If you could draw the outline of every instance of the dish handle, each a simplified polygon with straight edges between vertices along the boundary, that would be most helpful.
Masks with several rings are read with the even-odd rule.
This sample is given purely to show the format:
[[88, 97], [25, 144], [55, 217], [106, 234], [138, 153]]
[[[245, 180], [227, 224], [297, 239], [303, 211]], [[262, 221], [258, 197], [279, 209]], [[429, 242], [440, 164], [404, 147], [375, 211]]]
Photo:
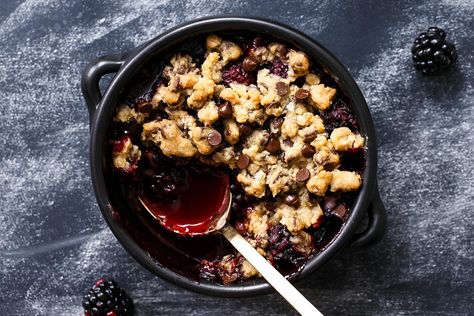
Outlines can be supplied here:
[[350, 246], [356, 248], [364, 248], [369, 247], [373, 245], [381, 240], [385, 232], [387, 223], [386, 214], [386, 210], [381, 199], [378, 189], [376, 189], [371, 201], [367, 210], [368, 219], [368, 223], [364, 231], [355, 234], [351, 243]]
[[122, 54], [116, 54], [99, 57], [87, 65], [82, 74], [81, 83], [81, 87], [88, 109], [90, 122], [92, 122], [96, 109], [102, 98], [102, 96], [99, 85], [100, 80], [104, 75], [117, 72], [123, 64], [125, 59], [125, 54], [121, 53]]

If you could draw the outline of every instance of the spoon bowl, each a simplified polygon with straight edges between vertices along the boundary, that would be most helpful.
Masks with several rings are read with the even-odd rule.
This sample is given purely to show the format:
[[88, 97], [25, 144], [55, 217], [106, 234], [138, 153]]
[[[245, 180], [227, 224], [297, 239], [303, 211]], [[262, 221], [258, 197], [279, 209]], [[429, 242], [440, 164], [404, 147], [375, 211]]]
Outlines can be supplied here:
[[[226, 225], [228, 217], [230, 213], [232, 197], [230, 190], [227, 191], [225, 198], [220, 209], [216, 211], [215, 216], [211, 220], [209, 225], [203, 230], [190, 229], [186, 232], [177, 229], [173, 226], [168, 224], [165, 216], [161, 216], [157, 214], [156, 209], [156, 205], [154, 208], [150, 202], [145, 196], [138, 196], [139, 201], [146, 211], [165, 228], [177, 234], [184, 234], [192, 236], [205, 235], [217, 232], [223, 228]], [[190, 223], [188, 228], [191, 227], [205, 227], [200, 223]]]
[[139, 194], [138, 198], [140, 202], [149, 214], [158, 221], [166, 229], [178, 234], [192, 236], [208, 234], [220, 229], [225, 225], [230, 208], [232, 196], [231, 195], [228, 175], [220, 175], [209, 173], [198, 172], [191, 170], [186, 170], [186, 184], [187, 183], [185, 191], [178, 197], [172, 199], [168, 198], [163, 198], [157, 199], [156, 195], [151, 192], [146, 191]]

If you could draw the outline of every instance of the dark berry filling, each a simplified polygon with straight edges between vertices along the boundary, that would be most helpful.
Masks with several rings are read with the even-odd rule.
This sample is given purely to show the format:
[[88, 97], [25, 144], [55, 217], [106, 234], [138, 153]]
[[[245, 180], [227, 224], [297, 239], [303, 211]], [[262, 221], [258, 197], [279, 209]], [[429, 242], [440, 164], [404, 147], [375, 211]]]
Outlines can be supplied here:
[[239, 259], [236, 255], [230, 255], [222, 262], [214, 262], [206, 260], [202, 260], [199, 270], [199, 274], [201, 278], [224, 284], [229, 284], [241, 279], [241, 274], [238, 267]]
[[306, 259], [306, 255], [296, 250], [295, 245], [290, 239], [292, 235], [287, 229], [286, 227], [280, 224], [278, 224], [269, 228], [268, 232], [269, 238], [268, 240], [269, 244], [269, 250], [272, 260], [278, 269], [287, 269], [288, 267], [297, 266]]
[[336, 98], [330, 108], [321, 114], [325, 124], [326, 130], [329, 134], [336, 128], [341, 127], [347, 127], [354, 131], [358, 131], [359, 125], [357, 119], [348, 105], [342, 98], [336, 97]]

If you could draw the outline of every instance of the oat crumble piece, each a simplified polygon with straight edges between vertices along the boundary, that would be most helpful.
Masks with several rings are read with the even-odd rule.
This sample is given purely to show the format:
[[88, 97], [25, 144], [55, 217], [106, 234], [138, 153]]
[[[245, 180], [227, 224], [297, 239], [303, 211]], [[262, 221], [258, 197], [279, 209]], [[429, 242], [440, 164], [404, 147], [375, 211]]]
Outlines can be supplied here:
[[361, 186], [362, 182], [360, 175], [355, 172], [350, 171], [332, 170], [331, 189], [332, 192], [339, 191], [353, 191], [357, 190]]
[[331, 104], [333, 99], [336, 94], [336, 89], [329, 87], [324, 86], [326, 85], [320, 84], [315, 84], [317, 85], [312, 85], [310, 89], [310, 96], [312, 105], [317, 108], [321, 110], [326, 110]]
[[307, 56], [304, 52], [291, 49], [288, 53], [287, 58], [288, 56], [289, 64], [293, 71], [295, 76], [298, 77], [306, 75], [308, 73], [310, 64], [309, 60]]
[[320, 217], [323, 216], [323, 212], [318, 203], [314, 204], [309, 201], [308, 194], [307, 192], [300, 194], [300, 199], [302, 200], [301, 205], [297, 208], [284, 204], [282, 204], [276, 209], [274, 217], [282, 224], [285, 225], [290, 232], [298, 232], [304, 229], [309, 227], [317, 222]]
[[329, 187], [331, 183], [332, 177], [332, 173], [324, 170], [322, 170], [316, 174], [309, 179], [306, 184], [307, 189], [312, 193], [313, 193], [319, 196], [324, 196]]
[[207, 101], [204, 105], [197, 113], [198, 119], [202, 122], [207, 126], [208, 126], [215, 122], [219, 119], [218, 108], [215, 103], [214, 101]]
[[196, 147], [194, 147], [191, 141], [183, 136], [181, 131], [175, 121], [165, 119], [158, 121], [154, 121], [143, 124], [142, 141], [150, 141], [159, 146], [159, 147], [166, 156], [184, 157], [193, 157], [197, 152]]
[[257, 78], [257, 85], [261, 95], [262, 96], [260, 102], [263, 106], [268, 106], [275, 102], [279, 102], [283, 104], [287, 103], [288, 97], [289, 87], [287, 93], [283, 94], [278, 92], [277, 85], [284, 85], [288, 86], [290, 84], [290, 80], [281, 77], [271, 73], [269, 69], [262, 69], [258, 71]]
[[213, 95], [214, 91], [214, 87], [215, 85], [214, 81], [208, 78], [201, 77], [198, 81], [193, 87], [193, 91], [191, 95], [187, 99], [187, 105], [191, 108], [198, 109], [202, 107], [207, 99], [208, 98]]
[[250, 278], [259, 275], [258, 271], [246, 260], [244, 259], [241, 264], [241, 268], [244, 278]]
[[240, 141], [240, 131], [237, 124], [235, 120], [230, 119], [226, 119], [225, 121], [224, 119], [224, 126], [225, 128], [224, 133], [224, 137], [227, 142], [231, 145], [233, 145]]
[[336, 150], [341, 151], [346, 151], [350, 149], [355, 149], [363, 147], [364, 143], [364, 138], [358, 134], [353, 133], [349, 128], [345, 127], [340, 127], [333, 130], [330, 136], [330, 140]]
[[114, 167], [118, 169], [118, 170], [122, 170], [126, 172], [133, 171], [134, 168], [136, 168], [135, 164], [137, 163], [141, 156], [141, 152], [138, 146], [133, 144], [129, 137], [125, 137], [118, 141], [119, 143], [114, 147], [112, 159]]
[[143, 122], [145, 115], [142, 113], [136, 111], [128, 105], [123, 104], [119, 106], [118, 106], [116, 110], [116, 113], [113, 120], [119, 122], [127, 123], [133, 120], [139, 123]]
[[246, 193], [250, 195], [254, 196], [258, 198], [262, 198], [265, 194], [266, 180], [266, 173], [262, 170], [257, 171], [255, 174], [251, 174], [251, 173], [244, 169], [237, 175], [237, 179], [243, 186]]
[[269, 221], [266, 209], [261, 205], [257, 205], [254, 209], [250, 210], [247, 215], [248, 221], [248, 231], [256, 242], [259, 247], [264, 248], [268, 245], [268, 236], [267, 232], [269, 224]]
[[236, 153], [234, 147], [226, 147], [217, 152], [213, 154], [212, 158], [215, 162], [219, 164], [228, 165], [231, 169], [235, 169], [236, 167]]

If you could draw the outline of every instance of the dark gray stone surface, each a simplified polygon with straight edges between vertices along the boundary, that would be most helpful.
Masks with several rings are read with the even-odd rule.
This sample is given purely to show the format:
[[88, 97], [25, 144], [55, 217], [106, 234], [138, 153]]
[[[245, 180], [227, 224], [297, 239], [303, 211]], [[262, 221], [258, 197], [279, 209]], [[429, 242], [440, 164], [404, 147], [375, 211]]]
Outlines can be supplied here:
[[[285, 315], [295, 313], [277, 294], [245, 299], [222, 299], [195, 294], [168, 284], [146, 271], [130, 257], [114, 238], [101, 217], [91, 187], [88, 166], [88, 118], [80, 90], [79, 77], [86, 63], [98, 56], [131, 48], [186, 20], [214, 14], [248, 14], [272, 18], [299, 28], [323, 43], [349, 68], [365, 95], [374, 118], [379, 138], [379, 182], [382, 197], [388, 210], [388, 231], [384, 240], [374, 248], [363, 252], [347, 250], [309, 278], [298, 284], [298, 288], [326, 315], [473, 315], [474, 143], [473, 123], [474, 117], [473, 21], [474, 2], [461, 0], [419, 1], [241, 1], [203, 0], [116, 1], [2, 0], [0, 4], [0, 245], [0, 315], [81, 315], [81, 294], [99, 274], [113, 275], [134, 297], [139, 315]], [[416, 35], [432, 24], [444, 27], [459, 49], [459, 61], [455, 69], [445, 76], [427, 77], [415, 73], [410, 60], [410, 45]]]

